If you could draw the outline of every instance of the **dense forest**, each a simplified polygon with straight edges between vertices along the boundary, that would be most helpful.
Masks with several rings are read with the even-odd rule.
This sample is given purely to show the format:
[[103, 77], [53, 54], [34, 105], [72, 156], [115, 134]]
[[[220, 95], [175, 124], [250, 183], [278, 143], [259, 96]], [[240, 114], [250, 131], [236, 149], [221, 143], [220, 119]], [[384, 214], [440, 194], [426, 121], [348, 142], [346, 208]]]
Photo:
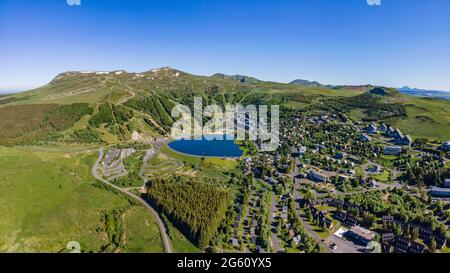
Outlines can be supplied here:
[[85, 115], [92, 114], [93, 110], [87, 103], [77, 103], [75, 104], [58, 106], [55, 110], [49, 112], [46, 118], [47, 120], [54, 129], [61, 131], [71, 127], [82, 117]]
[[221, 220], [224, 216], [231, 198], [230, 192], [218, 186], [213, 185], [186, 177], [177, 177], [170, 179], [155, 179], [149, 182], [148, 198], [150, 202], [171, 219], [174, 224], [195, 243], [200, 247], [206, 247], [217, 230]]

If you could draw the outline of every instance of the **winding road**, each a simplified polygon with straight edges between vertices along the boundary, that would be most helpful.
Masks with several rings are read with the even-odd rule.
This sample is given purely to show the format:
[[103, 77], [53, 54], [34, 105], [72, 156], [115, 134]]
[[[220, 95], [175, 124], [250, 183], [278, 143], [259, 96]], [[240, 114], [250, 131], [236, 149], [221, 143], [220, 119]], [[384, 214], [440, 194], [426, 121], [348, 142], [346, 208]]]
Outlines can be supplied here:
[[145, 207], [150, 213], [154, 218], [159, 227], [160, 231], [161, 237], [163, 241], [164, 248], [166, 253], [173, 253], [172, 245], [165, 226], [163, 222], [159, 216], [158, 212], [149, 205], [145, 200], [138, 196], [127, 190], [111, 183], [105, 180], [98, 174], [97, 169], [99, 164], [103, 157], [103, 151], [101, 148], [99, 151], [99, 156], [97, 160], [92, 168], [92, 173], [94, 177], [98, 180], [111, 187], [129, 196], [137, 201]]

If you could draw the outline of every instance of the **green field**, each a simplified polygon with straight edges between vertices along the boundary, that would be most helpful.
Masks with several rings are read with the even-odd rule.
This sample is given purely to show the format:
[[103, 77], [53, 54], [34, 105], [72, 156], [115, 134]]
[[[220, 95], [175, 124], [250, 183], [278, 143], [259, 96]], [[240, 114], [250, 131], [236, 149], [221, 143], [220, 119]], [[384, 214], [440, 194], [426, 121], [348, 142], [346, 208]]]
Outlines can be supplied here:
[[158, 226], [150, 214], [145, 210], [140, 207], [135, 206], [124, 214], [124, 252], [143, 253], [155, 253], [164, 252], [164, 248], [161, 239]]
[[[41, 147], [36, 148], [30, 147], [5, 148], [0, 146], [0, 252], [56, 252], [65, 251], [68, 241], [79, 241], [83, 251], [100, 251], [109, 243], [102, 218], [107, 212], [114, 210], [125, 210], [126, 220], [122, 224], [128, 243], [123, 245], [118, 251], [133, 251], [138, 250], [156, 252], [162, 251], [158, 229], [154, 222], [147, 218], [146, 224], [137, 224], [140, 217], [145, 215], [144, 208], [131, 205], [126, 198], [98, 187], [98, 183], [91, 175], [91, 167], [96, 158], [96, 152], [87, 152], [85, 147], [60, 148], [54, 147], [48, 149]], [[144, 241], [137, 244], [138, 239]], [[142, 243], [148, 241], [148, 246]]]
[[406, 109], [408, 118], [397, 121], [394, 125], [414, 137], [418, 137], [427, 138], [440, 141], [444, 141], [450, 139], [450, 100], [427, 99], [414, 97], [407, 97], [407, 104]]

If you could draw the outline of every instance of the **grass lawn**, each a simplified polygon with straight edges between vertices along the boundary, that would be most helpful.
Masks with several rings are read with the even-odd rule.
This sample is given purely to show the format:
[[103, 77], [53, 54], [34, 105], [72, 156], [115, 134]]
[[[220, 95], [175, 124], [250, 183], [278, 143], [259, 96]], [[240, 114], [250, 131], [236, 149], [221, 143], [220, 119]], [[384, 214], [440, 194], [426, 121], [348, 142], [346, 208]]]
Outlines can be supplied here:
[[385, 170], [380, 174], [372, 175], [373, 178], [378, 181], [383, 183], [387, 183], [391, 182], [389, 180], [389, 176], [390, 172], [386, 170]]
[[[69, 241], [80, 241], [82, 251], [100, 251], [107, 242], [107, 237], [104, 231], [105, 225], [102, 218], [106, 211], [129, 207], [128, 201], [123, 197], [96, 186], [99, 182], [95, 181], [91, 174], [91, 167], [98, 156], [95, 151], [90, 152], [72, 147], [67, 148], [21, 147], [8, 148], [0, 147], [0, 252], [55, 252], [64, 251]], [[149, 230], [142, 230], [136, 226], [136, 228], [127, 230], [128, 238], [147, 238]], [[136, 210], [145, 210], [137, 206]]]

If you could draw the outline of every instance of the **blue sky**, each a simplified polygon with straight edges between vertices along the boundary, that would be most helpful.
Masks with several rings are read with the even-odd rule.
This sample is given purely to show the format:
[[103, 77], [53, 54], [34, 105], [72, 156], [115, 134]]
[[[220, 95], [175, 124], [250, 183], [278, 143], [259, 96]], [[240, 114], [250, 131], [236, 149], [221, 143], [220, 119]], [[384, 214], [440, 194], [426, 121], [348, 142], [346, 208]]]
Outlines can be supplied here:
[[0, 90], [21, 90], [39, 86], [47, 83], [60, 72], [72, 70], [114, 70], [123, 69], [134, 72], [139, 72], [162, 66], [169, 66], [194, 74], [210, 75], [217, 72], [250, 75], [265, 80], [288, 82], [297, 78], [319, 81], [328, 84], [373, 84], [398, 87], [404, 85], [431, 89], [450, 90], [450, 0], [381, 0], [381, 6], [369, 6], [365, 0], [142, 0], [81, 0], [81, 6], [68, 6], [65, 0], [0, 0]]

